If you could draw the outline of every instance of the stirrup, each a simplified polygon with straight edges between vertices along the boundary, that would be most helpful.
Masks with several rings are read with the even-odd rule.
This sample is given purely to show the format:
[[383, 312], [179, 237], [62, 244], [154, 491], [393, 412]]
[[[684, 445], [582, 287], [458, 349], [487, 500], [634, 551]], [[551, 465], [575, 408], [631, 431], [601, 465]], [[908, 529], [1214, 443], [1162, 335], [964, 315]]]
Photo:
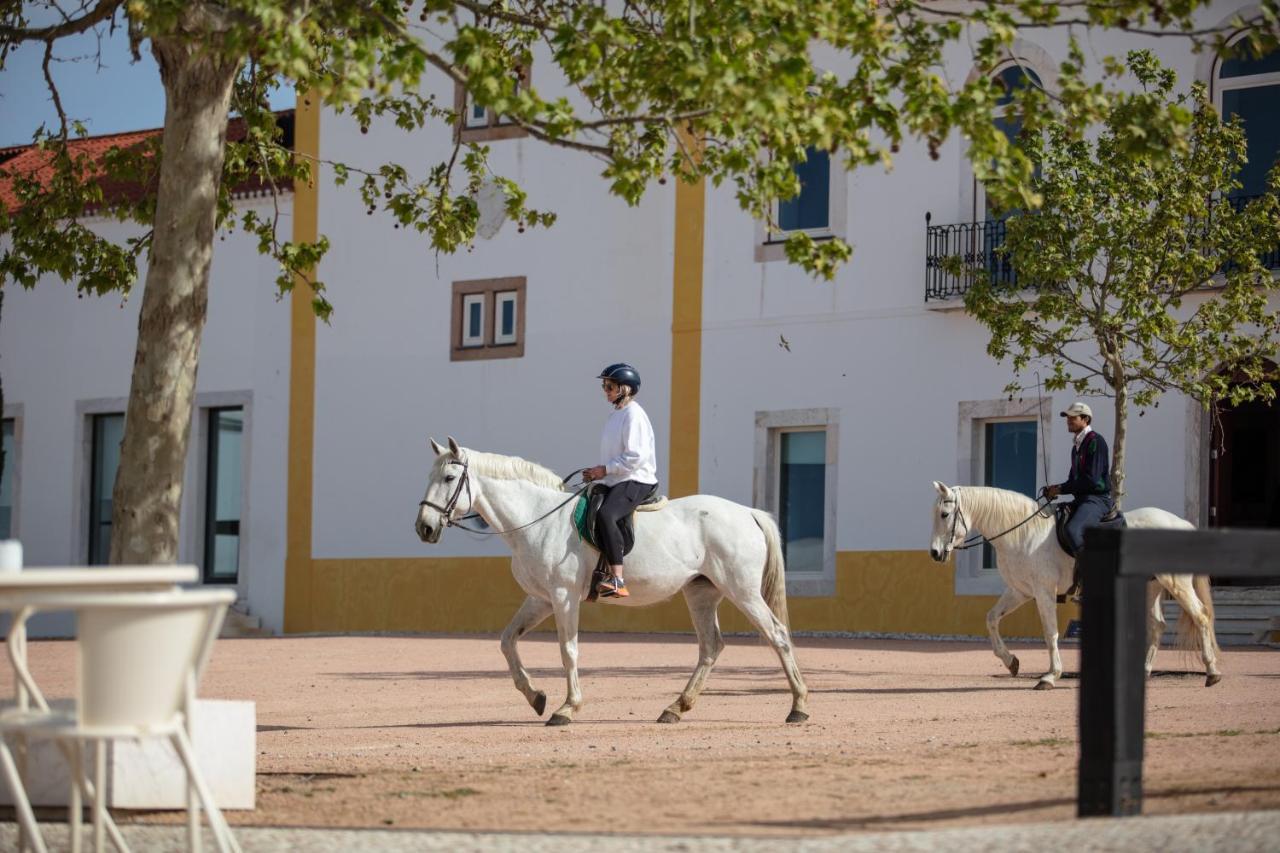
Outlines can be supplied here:
[[626, 588], [624, 578], [608, 575], [597, 586], [597, 592], [600, 598], [621, 597], [629, 597], [629, 592]]

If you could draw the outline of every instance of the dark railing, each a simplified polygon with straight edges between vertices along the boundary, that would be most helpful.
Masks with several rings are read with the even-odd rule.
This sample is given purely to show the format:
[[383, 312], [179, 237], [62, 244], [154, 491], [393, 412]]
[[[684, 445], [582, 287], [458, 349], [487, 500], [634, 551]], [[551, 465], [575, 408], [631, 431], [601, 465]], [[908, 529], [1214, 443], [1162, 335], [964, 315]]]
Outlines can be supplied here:
[[930, 225], [931, 213], [926, 213], [926, 300], [945, 300], [963, 296], [977, 280], [992, 278], [1000, 284], [1017, 284], [1017, 275], [1009, 260], [996, 251], [1004, 244], [1006, 233], [1006, 220], [1002, 219], [943, 225]]
[[1213, 577], [1256, 578], [1275, 576], [1280, 544], [1280, 530], [1147, 530], [1094, 528], [1088, 531], [1082, 556], [1083, 592], [1080, 657], [1078, 793], [1078, 817], [1141, 814], [1143, 793], [1143, 772], [1147, 585], [1155, 573], [1194, 573]]
[[[947, 300], [963, 296], [977, 280], [992, 279], [996, 284], [1016, 285], [1019, 277], [1010, 260], [996, 251], [1005, 243], [1007, 220], [1001, 219], [942, 225], [931, 225], [931, 213], [926, 213], [926, 278], [925, 301]], [[1274, 272], [1280, 271], [1280, 242], [1261, 255], [1264, 267]], [[1260, 196], [1232, 196], [1226, 201], [1237, 213], [1250, 201]]]

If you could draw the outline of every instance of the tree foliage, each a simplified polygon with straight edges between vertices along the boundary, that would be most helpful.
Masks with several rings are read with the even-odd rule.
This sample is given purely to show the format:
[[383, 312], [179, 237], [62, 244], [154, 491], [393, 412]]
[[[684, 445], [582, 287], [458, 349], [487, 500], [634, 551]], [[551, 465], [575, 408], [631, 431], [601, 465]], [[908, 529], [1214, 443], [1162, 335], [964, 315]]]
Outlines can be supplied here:
[[[1053, 95], [1029, 86], [1013, 99], [1026, 128], [1040, 127], [1051, 112], [1074, 139], [1121, 102], [1134, 129], [1116, 139], [1124, 151], [1156, 161], [1187, 147], [1192, 115], [1154, 99], [1134, 98], [1112, 87], [1120, 64], [1104, 58], [1101, 78], [1089, 79], [1080, 38], [1100, 27], [1187, 38], [1214, 48], [1243, 27], [1248, 50], [1275, 46], [1279, 0], [1263, 0], [1258, 10], [1211, 29], [1199, 24], [1210, 0], [885, 0], [221, 0], [0, 0], [0, 70], [13, 50], [38, 48], [59, 123], [33, 130], [32, 140], [43, 159], [41, 173], [4, 171], [18, 203], [0, 206], [0, 286], [56, 275], [86, 293], [125, 292], [148, 267], [126, 429], [113, 503], [113, 559], [172, 559], [176, 553], [178, 505], [213, 241], [218, 228], [243, 227], [277, 263], [282, 293], [306, 280], [316, 313], [327, 319], [332, 307], [314, 274], [329, 242], [296, 243], [278, 231], [280, 217], [236, 208], [231, 192], [247, 180], [278, 187], [314, 180], [321, 165], [286, 149], [265, 97], [273, 81], [297, 88], [310, 104], [353, 116], [365, 128], [384, 120], [408, 130], [459, 123], [452, 103], [439, 104], [424, 76], [445, 75], [474, 101], [540, 140], [594, 157], [612, 192], [634, 205], [654, 182], [676, 179], [730, 185], [741, 208], [772, 225], [776, 202], [800, 192], [795, 168], [810, 147], [834, 152], [847, 169], [890, 164], [903, 143], [920, 142], [936, 157], [946, 139], [963, 135], [979, 178], [999, 205], [1036, 207], [1032, 160], [992, 125], [992, 112], [1004, 94], [990, 76], [1023, 32], [1062, 27], [1070, 36]], [[535, 208], [517, 183], [490, 170], [487, 146], [458, 143], [433, 162], [328, 164], [338, 183], [352, 183], [369, 209], [424, 235], [424, 251], [451, 252], [474, 243], [479, 217], [477, 194], [486, 185], [502, 191], [507, 215], [522, 227], [552, 225], [555, 213]], [[126, 27], [136, 58], [148, 43], [166, 89], [166, 127], [161, 138], [95, 158], [76, 145], [85, 127], [65, 114], [49, 68], [60, 38]], [[852, 249], [841, 239], [815, 241], [800, 233], [788, 239], [787, 256], [815, 275], [831, 277]], [[91, 215], [141, 223], [142, 231], [120, 244], [102, 239], [89, 223]], [[946, 62], [958, 43], [969, 47], [977, 74], [953, 81]], [[837, 57], [834, 69], [821, 66], [818, 55]], [[226, 133], [232, 114], [241, 122], [238, 133]], [[122, 184], [144, 189], [140, 194], [113, 191]]]
[[[1127, 63], [1140, 88], [1133, 98], [1117, 102], [1107, 113], [1100, 135], [1081, 139], [1069, 125], [1052, 117], [1035, 132], [1022, 135], [1021, 146], [1041, 167], [1030, 186], [1041, 201], [1040, 209], [1011, 216], [1002, 251], [1018, 274], [1013, 282], [986, 276], [965, 295], [966, 309], [990, 329], [989, 354], [1010, 361], [1019, 377], [1034, 363], [1049, 366], [1045, 387], [1114, 398], [1116, 413], [1114, 493], [1122, 496], [1127, 408], [1158, 406], [1160, 395], [1174, 390], [1210, 406], [1220, 400], [1270, 399], [1280, 317], [1273, 298], [1279, 285], [1261, 257], [1280, 248], [1280, 171], [1272, 170], [1265, 195], [1245, 201], [1230, 197], [1241, 188], [1237, 175], [1246, 153], [1244, 133], [1238, 119], [1223, 123], [1200, 83], [1179, 93], [1175, 75], [1146, 52], [1134, 52]], [[1185, 114], [1190, 131], [1159, 158], [1132, 149], [1128, 140], [1147, 131], [1135, 117], [1148, 109]], [[1023, 382], [1016, 378], [1007, 391], [1020, 391]]]

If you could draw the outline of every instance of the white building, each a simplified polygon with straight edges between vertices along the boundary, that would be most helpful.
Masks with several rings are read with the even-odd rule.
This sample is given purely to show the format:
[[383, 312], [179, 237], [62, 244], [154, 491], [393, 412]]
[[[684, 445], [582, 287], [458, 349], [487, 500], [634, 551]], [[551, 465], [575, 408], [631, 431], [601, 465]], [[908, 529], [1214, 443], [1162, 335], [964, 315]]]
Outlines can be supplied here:
[[[847, 238], [856, 255], [833, 282], [816, 282], [781, 259], [780, 242], [740, 210], [729, 188], [654, 186], [636, 209], [609, 195], [594, 160], [533, 141], [486, 115], [470, 115], [466, 136], [489, 140], [494, 169], [527, 189], [531, 205], [559, 213], [555, 227], [521, 233], [490, 209], [475, 252], [435, 258], [423, 238], [367, 214], [356, 193], [325, 181], [285, 202], [296, 237], [328, 234], [334, 245], [318, 273], [337, 309], [330, 325], [316, 324], [305, 301], [276, 302], [272, 267], [243, 235], [228, 235], [215, 258], [184, 509], [183, 560], [202, 564], [209, 582], [237, 582], [245, 607], [276, 631], [413, 630], [493, 631], [503, 626], [521, 599], [502, 544], [451, 531], [436, 547], [419, 542], [411, 525], [431, 461], [428, 436], [533, 459], [563, 473], [592, 463], [606, 411], [595, 376], [608, 362], [630, 361], [644, 376], [641, 398], [656, 427], [663, 488], [673, 496], [701, 491], [773, 509], [788, 530], [792, 626], [798, 630], [985, 633], [982, 619], [1001, 583], [976, 550], [957, 564], [935, 565], [927, 555], [933, 480], [1033, 488], [1043, 484], [1042, 441], [1052, 483], [1064, 478], [1070, 441], [1057, 415], [1069, 398], [1006, 400], [1010, 369], [985, 355], [986, 335], [928, 259], [948, 223], [981, 223], [984, 206], [959, 140], [949, 140], [935, 163], [921, 147], [904, 147], [891, 174], [865, 169], [851, 176], [819, 154], [807, 166], [805, 193], [782, 213], [783, 224]], [[33, 565], [86, 562], [101, 518], [102, 474], [128, 390], [138, 299], [75, 300], [73, 288], [50, 280], [28, 292], [7, 287], [0, 332], [6, 438], [13, 433], [0, 510]], [[1224, 418], [1225, 442], [1255, 442], [1248, 468], [1211, 458], [1208, 420], [1193, 403], [1173, 396], [1131, 423], [1126, 505], [1160, 505], [1202, 524], [1280, 524], [1280, 413], [1256, 407]], [[1245, 116], [1254, 162], [1273, 162], [1280, 147], [1280, 53], [1250, 64], [1194, 55], [1181, 39], [1140, 39], [1113, 33], [1093, 36], [1098, 56], [1149, 45], [1186, 80], [1207, 80], [1218, 103]], [[333, 162], [434, 164], [452, 144], [448, 129], [359, 131], [353, 120], [300, 106], [296, 146]], [[584, 609], [586, 628], [688, 630], [683, 603], [645, 610]], [[1005, 74], [1027, 67], [1051, 90], [1066, 39], [1048, 32], [1040, 43], [1020, 42]], [[954, 48], [949, 73], [958, 82], [973, 71], [962, 46]], [[1016, 613], [1006, 633], [1037, 634], [1033, 611]], [[1093, 400], [1096, 429], [1112, 432], [1110, 401]], [[539, 75], [552, 65], [534, 60], [532, 85], [555, 88]], [[744, 630], [745, 621], [725, 613], [726, 630]], [[1210, 24], [1238, 7], [1223, 3]], [[210, 498], [227, 513], [210, 518]], [[440, 98], [453, 94], [437, 76]]]

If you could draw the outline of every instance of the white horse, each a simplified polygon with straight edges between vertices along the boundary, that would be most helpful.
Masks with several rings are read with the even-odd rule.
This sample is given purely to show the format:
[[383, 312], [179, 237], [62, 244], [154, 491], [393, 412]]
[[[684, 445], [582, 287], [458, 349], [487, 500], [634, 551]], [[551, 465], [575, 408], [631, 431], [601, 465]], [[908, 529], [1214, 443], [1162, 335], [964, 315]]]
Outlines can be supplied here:
[[[425, 543], [437, 543], [446, 526], [473, 512], [502, 535], [513, 555], [511, 571], [527, 597], [501, 636], [501, 646], [516, 686], [539, 716], [545, 711], [546, 694], [533, 686], [517, 652], [518, 639], [554, 613], [568, 695], [546, 724], [567, 725], [583, 705], [577, 670], [579, 607], [588, 592], [598, 553], [580, 540], [572, 519], [575, 500], [552, 471], [523, 459], [465, 449], [450, 438], [448, 450], [430, 441], [437, 456], [416, 521], [416, 532]], [[712, 496], [698, 495], [670, 501], [661, 511], [644, 513], [635, 519], [635, 547], [625, 560], [629, 597], [606, 599], [610, 605], [635, 607], [657, 603], [684, 592], [700, 645], [698, 663], [684, 691], [657, 721], [674, 724], [693, 706], [723, 646], [717, 615], [718, 604], [726, 597], [741, 610], [778, 654], [793, 696], [789, 724], [807, 720], [807, 690], [793, 654], [787, 619], [783, 559], [778, 528], [770, 514]]]
[[[997, 556], [997, 568], [1007, 587], [985, 619], [995, 653], [1014, 676], [1019, 672], [1019, 659], [1009, 652], [998, 630], [1000, 619], [1029, 600], [1034, 599], [1050, 654], [1051, 668], [1036, 684], [1036, 689], [1051, 689], [1061, 676], [1062, 666], [1058, 646], [1056, 595], [1067, 590], [1072, 581], [1074, 560], [1058, 545], [1053, 515], [1038, 515], [1036, 502], [1020, 493], [997, 488], [973, 486], [948, 486], [934, 481], [938, 496], [934, 505], [931, 556], [940, 563], [973, 532], [989, 538]], [[1186, 649], [1198, 644], [1206, 671], [1206, 686], [1212, 686], [1222, 679], [1218, 664], [1219, 650], [1213, 628], [1214, 608], [1207, 576], [1160, 574], [1149, 584], [1147, 613], [1148, 641], [1145, 669], [1149, 677], [1165, 624], [1160, 601], [1165, 590], [1184, 608], [1179, 623], [1179, 643]], [[1194, 525], [1155, 506], [1124, 512], [1128, 527], [1190, 529]]]

